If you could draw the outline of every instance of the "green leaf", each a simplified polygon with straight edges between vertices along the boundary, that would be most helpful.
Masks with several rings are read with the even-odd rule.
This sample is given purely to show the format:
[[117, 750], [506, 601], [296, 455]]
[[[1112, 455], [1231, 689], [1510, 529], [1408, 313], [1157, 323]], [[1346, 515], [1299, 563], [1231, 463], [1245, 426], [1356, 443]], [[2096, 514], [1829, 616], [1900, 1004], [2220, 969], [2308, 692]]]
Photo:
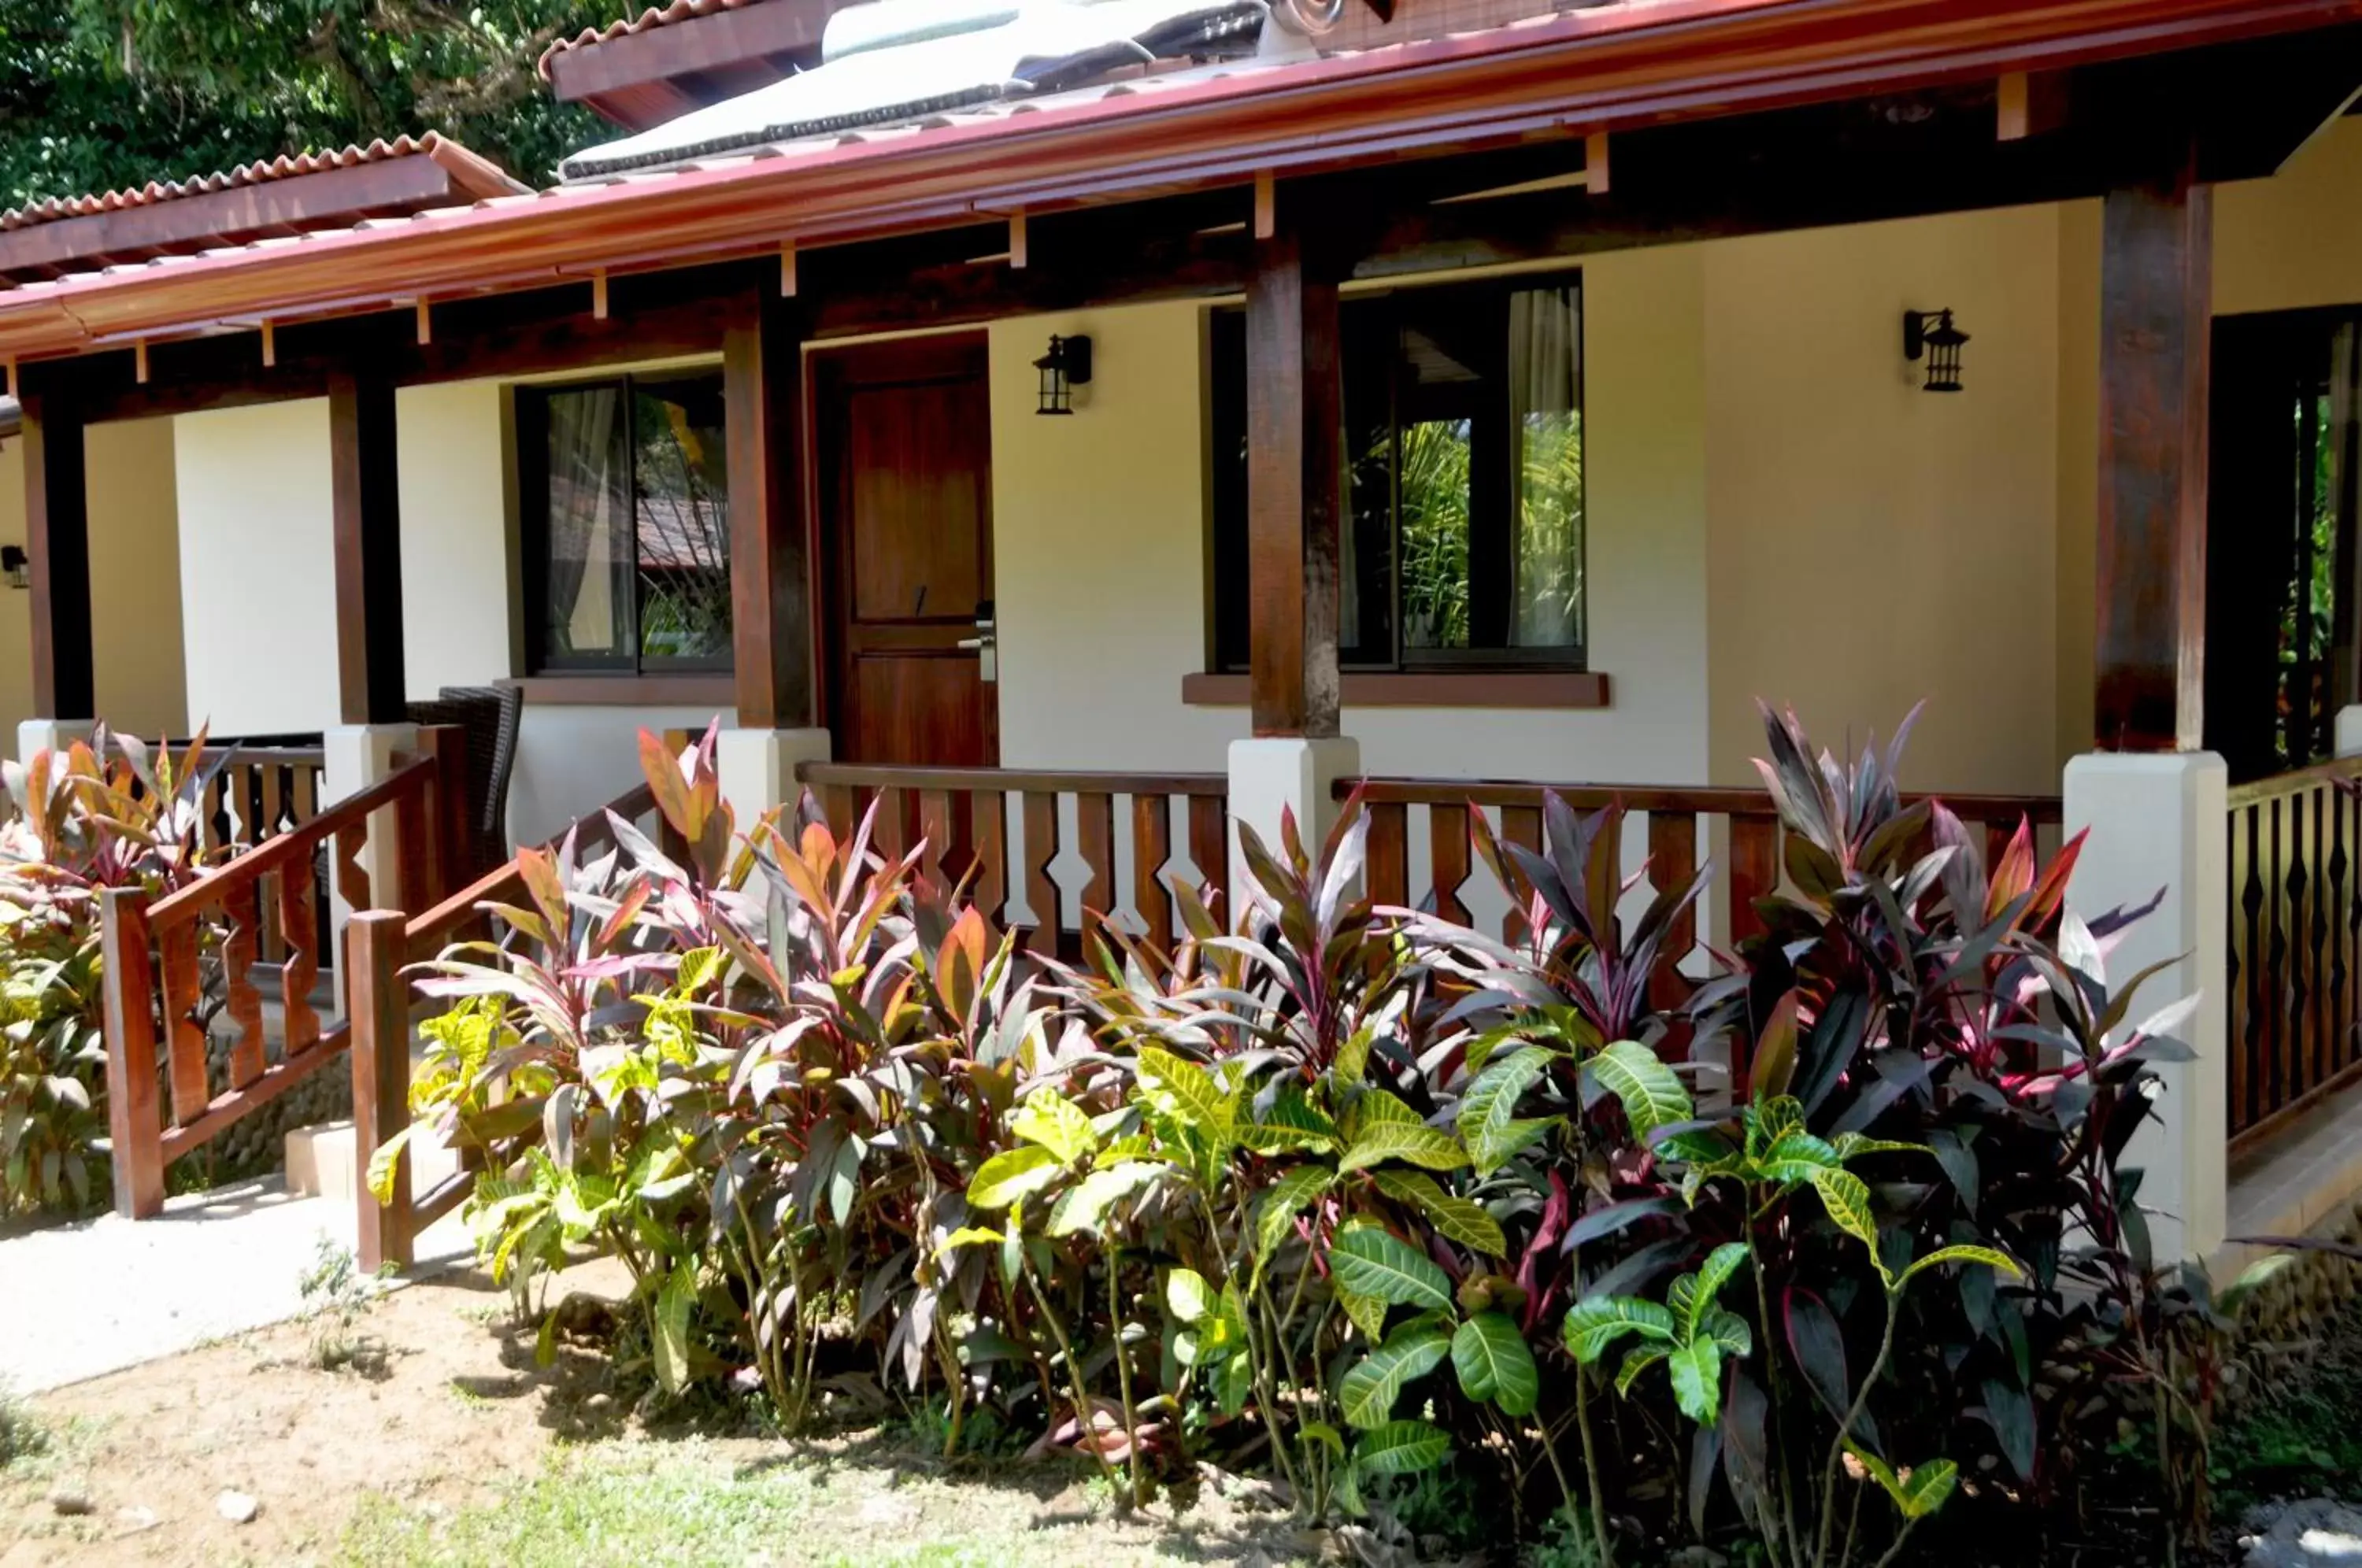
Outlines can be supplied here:
[[1805, 1132], [1805, 1121], [1801, 1102], [1792, 1096], [1777, 1095], [1752, 1108], [1748, 1119], [1747, 1153], [1753, 1158], [1787, 1133]]
[[367, 1189], [381, 1207], [393, 1203], [397, 1165], [415, 1129], [414, 1124], [403, 1128], [374, 1150], [370, 1160], [366, 1176]]
[[1235, 1120], [1235, 1101], [1220, 1088], [1208, 1068], [1152, 1045], [1142, 1049], [1137, 1059], [1137, 1080], [1142, 1092], [1157, 1110], [1187, 1127], [1220, 1142], [1230, 1139]]
[[1345, 1129], [1350, 1142], [1357, 1139], [1373, 1125], [1394, 1123], [1416, 1126], [1424, 1125], [1423, 1119], [1405, 1102], [1389, 1091], [1369, 1088], [1356, 1097], [1347, 1114]]
[[1047, 1235], [1054, 1237], [1098, 1230], [1104, 1221], [1109, 1205], [1159, 1180], [1168, 1167], [1159, 1163], [1133, 1161], [1093, 1171], [1053, 1203], [1046, 1227]]
[[968, 1187], [966, 1198], [971, 1208], [987, 1210], [1004, 1209], [1043, 1190], [1058, 1179], [1064, 1169], [1055, 1153], [1038, 1144], [1029, 1144], [991, 1156], [978, 1167]]
[[1901, 1485], [1893, 1469], [1881, 1459], [1864, 1449], [1849, 1438], [1844, 1442], [1845, 1451], [1853, 1457], [1863, 1469], [1900, 1507]]
[[1468, 1155], [1450, 1134], [1420, 1123], [1386, 1121], [1365, 1124], [1338, 1165], [1341, 1172], [1352, 1172], [1392, 1159], [1434, 1170], [1453, 1170], [1469, 1165]]
[[1666, 1360], [1669, 1353], [1663, 1345], [1641, 1344], [1631, 1348], [1621, 1364], [1615, 1385], [1618, 1397], [1628, 1396], [1632, 1386], [1652, 1366]]
[[1645, 1144], [1650, 1132], [1659, 1127], [1693, 1120], [1693, 1101], [1675, 1073], [1644, 1044], [1628, 1040], [1610, 1043], [1588, 1065], [1600, 1083], [1622, 1103], [1635, 1137]]
[[1167, 1275], [1165, 1292], [1166, 1308], [1175, 1319], [1186, 1324], [1194, 1324], [1205, 1318], [1213, 1308], [1214, 1295], [1208, 1282], [1196, 1271], [1184, 1267], [1175, 1267]]
[[1373, 1021], [1364, 1023], [1341, 1044], [1332, 1062], [1331, 1077], [1340, 1084], [1357, 1084], [1363, 1075], [1376, 1032], [1376, 1022]]
[[1705, 1426], [1718, 1419], [1720, 1405], [1719, 1371], [1721, 1351], [1716, 1342], [1710, 1337], [1696, 1339], [1677, 1346], [1668, 1353], [1667, 1362], [1677, 1408], [1692, 1420]]
[[1529, 1142], [1548, 1121], [1520, 1123], [1516, 1115], [1525, 1092], [1546, 1072], [1551, 1054], [1529, 1045], [1485, 1066], [1470, 1086], [1462, 1101], [1456, 1126], [1479, 1176], [1490, 1176]]
[[1452, 1348], [1453, 1341], [1439, 1326], [1425, 1321], [1407, 1327], [1384, 1343], [1374, 1347], [1344, 1374], [1339, 1386], [1340, 1406], [1351, 1424], [1368, 1430], [1385, 1424], [1404, 1386], [1433, 1370]]
[[1374, 1179], [1380, 1190], [1396, 1200], [1418, 1208], [1443, 1238], [1485, 1255], [1496, 1258], [1506, 1256], [1506, 1241], [1497, 1222], [1480, 1205], [1468, 1198], [1447, 1193], [1429, 1176], [1416, 1171], [1381, 1170], [1374, 1173]]
[[1769, 1145], [1758, 1161], [1757, 1173], [1760, 1179], [1788, 1185], [1800, 1185], [1812, 1182], [1820, 1172], [1839, 1167], [1840, 1163], [1833, 1144], [1802, 1131], [1787, 1132]]
[[1687, 1312], [1681, 1322], [1680, 1337], [1685, 1340], [1695, 1338], [1701, 1322], [1715, 1306], [1715, 1298], [1735, 1273], [1748, 1262], [1748, 1246], [1742, 1242], [1727, 1242], [1715, 1248], [1698, 1273]]
[[1345, 1458], [1346, 1451], [1344, 1439], [1335, 1427], [1323, 1422], [1307, 1421], [1298, 1428], [1299, 1440], [1307, 1442], [1317, 1441], [1328, 1448], [1340, 1462]]
[[1858, 1132], [1848, 1132], [1837, 1134], [1831, 1144], [1839, 1162], [1849, 1162], [1861, 1155], [1888, 1153], [1908, 1153], [1933, 1154], [1929, 1146], [1914, 1143], [1871, 1138]]
[[1009, 1121], [1010, 1132], [1015, 1136], [1050, 1151], [1062, 1165], [1074, 1165], [1091, 1151], [1098, 1138], [1087, 1114], [1055, 1090], [1045, 1087], [1032, 1093]]
[[1596, 1297], [1579, 1301], [1570, 1309], [1562, 1328], [1562, 1340], [1581, 1365], [1595, 1364], [1619, 1338], [1636, 1333], [1649, 1340], [1671, 1343], [1676, 1340], [1673, 1314], [1661, 1304], [1632, 1297]]
[[1864, 1243], [1884, 1276], [1886, 1270], [1879, 1258], [1877, 1231], [1871, 1206], [1869, 1189], [1860, 1178], [1840, 1168], [1831, 1167], [1816, 1172], [1811, 1182], [1833, 1221], [1842, 1230]]
[[1336, 1286], [1337, 1298], [1341, 1307], [1365, 1340], [1374, 1344], [1381, 1340], [1388, 1304], [1376, 1297], [1355, 1293], [1340, 1283]]
[[1324, 1165], [1299, 1165], [1288, 1171], [1276, 1181], [1263, 1199], [1256, 1221], [1256, 1245], [1258, 1263], [1269, 1256], [1283, 1241], [1295, 1215], [1328, 1191], [1335, 1177]]
[[1359, 1474], [1386, 1475], [1408, 1474], [1429, 1469], [1441, 1463], [1451, 1451], [1451, 1440], [1443, 1431], [1422, 1420], [1397, 1420], [1366, 1433], [1354, 1447], [1352, 1470]]
[[987, 1227], [964, 1226], [956, 1229], [947, 1235], [938, 1248], [938, 1254], [945, 1254], [969, 1245], [998, 1244], [1003, 1240], [1002, 1231]]
[[689, 1366], [688, 1334], [690, 1317], [695, 1296], [694, 1264], [685, 1258], [674, 1270], [660, 1291], [656, 1307], [654, 1356], [659, 1384], [667, 1393], [678, 1394], [687, 1386]]
[[1893, 1494], [1905, 1519], [1917, 1519], [1935, 1513], [1950, 1496], [1957, 1484], [1957, 1466], [1953, 1461], [1940, 1458], [1926, 1462], [1915, 1467]]
[[1956, 1263], [1981, 1264], [1994, 1269], [2012, 1278], [2021, 1277], [2023, 1271], [2014, 1260], [1995, 1249], [1975, 1245], [1948, 1245], [1913, 1262], [1904, 1269], [1896, 1284], [1898, 1289], [1921, 1272]]
[[1522, 1417], [1532, 1413], [1539, 1397], [1539, 1374], [1530, 1350], [1515, 1323], [1504, 1313], [1487, 1310], [1462, 1321], [1451, 1339], [1451, 1355], [1463, 1392], [1473, 1400], [1494, 1402], [1507, 1416]]
[[1374, 1227], [1347, 1231], [1336, 1237], [1327, 1256], [1340, 1287], [1383, 1302], [1451, 1313], [1454, 1307], [1449, 1277], [1433, 1262], [1394, 1235]]

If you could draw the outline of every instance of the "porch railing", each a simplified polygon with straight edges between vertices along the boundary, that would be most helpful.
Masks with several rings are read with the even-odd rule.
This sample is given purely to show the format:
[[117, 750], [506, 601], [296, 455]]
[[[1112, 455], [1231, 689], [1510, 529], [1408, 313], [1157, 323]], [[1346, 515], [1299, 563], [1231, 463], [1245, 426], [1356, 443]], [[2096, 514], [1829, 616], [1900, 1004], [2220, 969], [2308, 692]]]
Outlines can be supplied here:
[[2362, 778], [2362, 759], [2345, 759], [2233, 787], [2228, 792], [2228, 1131], [2234, 1154], [2256, 1146], [2305, 1110], [2362, 1077], [2362, 801], [2349, 788]]
[[[313, 991], [328, 955], [315, 857], [325, 849], [336, 869], [339, 893], [352, 908], [367, 909], [378, 894], [424, 906], [436, 902], [458, 862], [465, 785], [458, 749], [446, 734], [427, 732], [428, 753], [317, 815], [286, 825], [248, 851], [158, 899], [140, 889], [110, 889], [103, 900], [104, 983], [112, 1154], [117, 1210], [138, 1219], [161, 1210], [166, 1165], [204, 1144], [333, 1061], [348, 1043], [348, 1022], [324, 1025]], [[261, 981], [275, 977], [281, 1020], [275, 1060], [268, 1036]], [[365, 862], [379, 831], [389, 824], [392, 840], [374, 858], [392, 886], [373, 889]], [[282, 949], [275, 977], [264, 975], [263, 934], [275, 930]], [[215, 1049], [215, 1024], [227, 1020], [226, 1050]]]
[[1074, 943], [1085, 911], [1122, 919], [1161, 946], [1169, 945], [1178, 919], [1171, 890], [1174, 876], [1222, 892], [1228, 884], [1227, 777], [1219, 773], [1156, 774], [911, 767], [807, 763], [797, 771], [839, 834], [848, 833], [876, 801], [878, 847], [894, 855], [924, 842], [923, 872], [940, 886], [966, 884], [977, 907], [997, 923], [1021, 929], [1028, 950], [1046, 953]]

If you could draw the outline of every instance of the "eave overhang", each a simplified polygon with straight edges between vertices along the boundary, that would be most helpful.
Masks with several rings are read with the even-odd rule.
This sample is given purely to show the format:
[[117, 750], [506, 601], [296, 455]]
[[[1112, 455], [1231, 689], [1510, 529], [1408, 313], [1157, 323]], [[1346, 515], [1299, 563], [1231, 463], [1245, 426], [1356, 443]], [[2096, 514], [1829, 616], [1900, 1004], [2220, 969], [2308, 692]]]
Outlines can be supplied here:
[[1099, 94], [778, 155], [747, 157], [59, 280], [0, 295], [0, 360], [71, 355], [152, 338], [249, 328], [259, 322], [383, 309], [433, 297], [547, 284], [571, 278], [903, 234], [1021, 212], [1039, 213], [1372, 163], [2079, 65], [2362, 20], [2362, 0], [1651, 0], [1275, 69]]

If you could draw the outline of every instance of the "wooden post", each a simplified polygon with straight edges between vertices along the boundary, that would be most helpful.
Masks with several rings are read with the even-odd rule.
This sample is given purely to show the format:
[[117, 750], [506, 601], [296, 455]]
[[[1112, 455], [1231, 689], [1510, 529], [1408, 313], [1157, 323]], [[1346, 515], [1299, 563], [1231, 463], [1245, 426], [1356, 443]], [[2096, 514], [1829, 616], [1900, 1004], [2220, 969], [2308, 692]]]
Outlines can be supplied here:
[[1304, 232], [1291, 205], [1271, 238], [1259, 241], [1247, 296], [1249, 584], [1251, 594], [1251, 720], [1255, 736], [1326, 738], [1339, 735], [1338, 569], [1343, 446], [1337, 286], [1323, 271], [1308, 265]]
[[164, 1189], [156, 1027], [153, 1009], [154, 976], [147, 917], [149, 893], [138, 888], [106, 889], [101, 899], [108, 1107], [116, 1212], [131, 1220], [154, 1216], [163, 1209]]
[[49, 395], [27, 394], [22, 405], [28, 563], [30, 587], [32, 715], [47, 719], [84, 720], [95, 718], [84, 423], [72, 403]]
[[351, 965], [350, 1002], [352, 1090], [355, 1132], [356, 1214], [360, 1267], [372, 1273], [390, 1263], [403, 1268], [414, 1263], [412, 1161], [406, 1148], [396, 1160], [392, 1203], [380, 1205], [367, 1189], [367, 1173], [376, 1152], [409, 1124], [410, 1043], [408, 989], [400, 973], [406, 957], [406, 919], [395, 911], [373, 911], [355, 914], [347, 928], [348, 956]]
[[2104, 200], [2102, 265], [2095, 736], [2098, 749], [2158, 752], [2202, 747], [2212, 224], [2211, 188], [2195, 181], [2186, 161], [2180, 172], [2158, 184], [2111, 192]]
[[425, 902], [403, 905], [406, 913], [418, 914], [472, 880], [477, 872], [472, 861], [473, 833], [469, 816], [468, 746], [465, 730], [453, 724], [423, 727], [419, 734], [419, 752], [435, 761], [433, 827], [436, 884], [434, 898]]
[[741, 726], [760, 729], [803, 728], [817, 723], [809, 565], [811, 555], [803, 499], [801, 313], [796, 303], [757, 289], [724, 332], [723, 357], [737, 720]]
[[405, 692], [394, 391], [391, 380], [381, 374], [337, 371], [329, 379], [329, 403], [335, 575], [341, 723], [348, 724], [397, 723], [404, 719]]

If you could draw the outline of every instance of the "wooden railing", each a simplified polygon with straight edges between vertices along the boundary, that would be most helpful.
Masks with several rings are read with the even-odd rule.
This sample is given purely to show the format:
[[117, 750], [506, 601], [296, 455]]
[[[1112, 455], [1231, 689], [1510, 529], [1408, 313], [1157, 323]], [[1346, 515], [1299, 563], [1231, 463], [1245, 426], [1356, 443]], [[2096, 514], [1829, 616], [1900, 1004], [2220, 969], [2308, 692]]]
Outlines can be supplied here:
[[[403, 968], [435, 958], [456, 942], [491, 934], [486, 905], [529, 903], [516, 858], [414, 914], [379, 909], [355, 914], [348, 928], [357, 1178], [364, 1177], [377, 1150], [409, 1125], [413, 994]], [[416, 1240], [426, 1228], [463, 1201], [482, 1168], [506, 1168], [542, 1137], [538, 1121], [500, 1150], [460, 1149], [461, 1168], [424, 1193], [417, 1190], [408, 1149], [396, 1159], [390, 1203], [380, 1205], [365, 1191], [357, 1193], [358, 1253], [364, 1270], [414, 1263]], [[611, 815], [645, 826], [668, 854], [683, 854], [656, 812], [653, 792], [644, 784], [574, 824], [577, 852], [587, 856], [614, 843]], [[668, 735], [677, 751], [686, 737]]]
[[[103, 932], [110, 1126], [116, 1208], [133, 1219], [153, 1215], [163, 1206], [164, 1168], [307, 1078], [342, 1052], [349, 1034], [347, 1022], [324, 1028], [313, 988], [328, 958], [314, 857], [325, 847], [336, 869], [338, 893], [353, 909], [367, 909], [380, 893], [425, 906], [437, 900], [463, 851], [464, 774], [455, 731], [423, 731], [426, 754], [324, 812], [291, 825], [159, 899], [141, 889], [110, 889], [103, 900]], [[373, 838], [372, 818], [390, 823], [392, 841], [376, 859], [393, 885], [373, 890], [363, 858]], [[277, 1060], [270, 1051], [259, 978], [275, 977], [281, 1017]], [[275, 931], [283, 949], [275, 977], [259, 976], [265, 932]], [[223, 1073], [210, 1064], [213, 1027], [226, 1017], [230, 1030]]]
[[[1475, 858], [1470, 813], [1484, 811], [1499, 837], [1537, 850], [1542, 846], [1542, 796], [1551, 788], [1579, 813], [1619, 803], [1628, 811], [1623, 868], [1628, 876], [1646, 863], [1645, 885], [1629, 895], [1621, 913], [1635, 917], [1660, 890], [1685, 883], [1711, 854], [1720, 867], [1699, 901], [1679, 918], [1663, 947], [1667, 960], [1652, 977], [1650, 1003], [1666, 1013], [1685, 1004], [1710, 967], [1694, 955], [1700, 945], [1725, 954], [1762, 927], [1756, 904], [1778, 891], [1783, 874], [1783, 829], [1768, 792], [1737, 789], [1566, 785], [1436, 779], [1377, 778], [1338, 782], [1340, 800], [1359, 787], [1371, 819], [1366, 873], [1370, 892], [1379, 902], [1427, 908], [1464, 924], [1476, 916], [1470, 904], [1479, 890], [1488, 892], [1504, 938], [1517, 940], [1524, 922]], [[1987, 865], [1995, 861], [2022, 820], [2030, 821], [2040, 838], [2054, 838], [2061, 816], [2058, 798], [1945, 794], [1939, 798], [1964, 823], [1982, 831]], [[1743, 1058], [1728, 1063], [1733, 1090], [1743, 1090], [1748, 1066]], [[1415, 831], [1426, 841], [1426, 867], [1421, 873], [1412, 852]]]
[[207, 790], [204, 815], [205, 848], [213, 856], [249, 849], [318, 815], [325, 769], [325, 751], [319, 745], [255, 745], [232, 742], [226, 762]]
[[[1074, 945], [1084, 911], [1123, 918], [1160, 946], [1170, 945], [1178, 918], [1170, 890], [1179, 845], [1195, 873], [1188, 885], [1223, 890], [1228, 885], [1227, 778], [1220, 773], [1160, 774], [908, 767], [807, 763], [797, 771], [841, 836], [878, 800], [877, 846], [894, 856], [923, 843], [922, 872], [938, 886], [966, 885], [977, 906], [997, 923], [1023, 929], [1028, 950], [1045, 953]], [[1059, 864], [1071, 850], [1083, 877], [1060, 878]]]
[[2362, 1022], [2362, 801], [2346, 787], [2362, 778], [2362, 759], [2344, 759], [2233, 788], [2228, 792], [2228, 1132], [2234, 1154], [2255, 1147], [2316, 1103], [2362, 1077], [2362, 1043], [2357, 1043], [2357, 1022]]

